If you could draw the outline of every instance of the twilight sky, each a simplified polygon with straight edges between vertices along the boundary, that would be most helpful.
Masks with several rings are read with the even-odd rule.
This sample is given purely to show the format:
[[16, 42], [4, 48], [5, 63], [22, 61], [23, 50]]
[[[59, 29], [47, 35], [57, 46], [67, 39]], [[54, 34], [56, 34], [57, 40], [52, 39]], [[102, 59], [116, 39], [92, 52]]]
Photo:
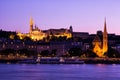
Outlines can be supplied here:
[[107, 29], [109, 33], [113, 33], [120, 34], [120, 0], [0, 0], [0, 29], [1, 29], [9, 31], [21, 31], [19, 32], [27, 33], [29, 30], [29, 23], [30, 17], [31, 15], [33, 19], [35, 24], [41, 29], [43, 30], [51, 28], [69, 28], [70, 24], [71, 25], [73, 26], [73, 30], [79, 32], [83, 32], [96, 33], [97, 30], [103, 30], [104, 23], [104, 19], [106, 16], [107, 28]]

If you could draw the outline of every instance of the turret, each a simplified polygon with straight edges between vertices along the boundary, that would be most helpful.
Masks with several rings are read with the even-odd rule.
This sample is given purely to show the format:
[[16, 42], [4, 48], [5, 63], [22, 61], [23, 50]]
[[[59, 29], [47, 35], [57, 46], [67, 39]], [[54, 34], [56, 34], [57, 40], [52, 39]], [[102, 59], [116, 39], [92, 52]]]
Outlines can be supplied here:
[[71, 25], [69, 29], [72, 34], [73, 30], [73, 29]]

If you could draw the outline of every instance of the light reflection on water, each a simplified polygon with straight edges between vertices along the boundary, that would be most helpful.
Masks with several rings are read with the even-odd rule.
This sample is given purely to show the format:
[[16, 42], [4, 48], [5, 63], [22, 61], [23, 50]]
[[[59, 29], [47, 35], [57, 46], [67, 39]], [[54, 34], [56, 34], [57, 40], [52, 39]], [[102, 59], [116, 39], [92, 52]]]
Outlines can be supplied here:
[[63, 64], [0, 64], [0, 80], [120, 80], [120, 65], [116, 64], [112, 64], [108, 65], [109, 64], [79, 64], [81, 65], [77, 64], [65, 64], [67, 65]]

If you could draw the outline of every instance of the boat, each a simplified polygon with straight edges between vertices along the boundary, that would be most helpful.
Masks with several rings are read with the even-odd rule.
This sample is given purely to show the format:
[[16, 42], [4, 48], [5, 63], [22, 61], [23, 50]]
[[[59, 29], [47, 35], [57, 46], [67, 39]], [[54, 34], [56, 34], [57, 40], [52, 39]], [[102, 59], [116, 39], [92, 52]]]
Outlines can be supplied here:
[[37, 63], [46, 64], [83, 64], [84, 62], [84, 61], [77, 59], [69, 58], [65, 58], [59, 57], [61, 58], [57, 57], [52, 57], [54, 58], [48, 57], [40, 57], [42, 58], [38, 57], [36, 61]]
[[59, 64], [59, 58], [55, 57], [54, 58], [48, 57], [40, 57], [42, 58], [38, 57], [36, 61], [37, 63], [44, 64]]
[[84, 62], [85, 61], [78, 59], [80, 58], [70, 58], [56, 57], [39, 57], [35, 59], [26, 59], [18, 61], [18, 63], [22, 63], [31, 64], [38, 64], [36, 63], [41, 64], [83, 64]]
[[84, 62], [84, 61], [77, 59], [70, 58], [66, 58], [60, 63], [63, 64], [83, 64]]

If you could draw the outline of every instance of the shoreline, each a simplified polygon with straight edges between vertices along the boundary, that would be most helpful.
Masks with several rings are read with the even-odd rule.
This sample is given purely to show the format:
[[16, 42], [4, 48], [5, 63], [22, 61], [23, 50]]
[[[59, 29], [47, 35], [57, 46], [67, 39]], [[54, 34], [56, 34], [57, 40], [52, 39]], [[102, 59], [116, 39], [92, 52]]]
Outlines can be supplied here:
[[[16, 64], [14, 63], [23, 64], [100, 64], [98, 63], [103, 64], [120, 64], [120, 58], [80, 58], [76, 60], [79, 60], [79, 62], [73, 61], [61, 62], [55, 61], [51, 61], [53, 62], [48, 61], [36, 62], [35, 60], [31, 59], [0, 59], [0, 63], [11, 63]], [[70, 58], [65, 58], [68, 59]], [[75, 60], [77, 59], [72, 59]], [[52, 57], [51, 59], [53, 59]], [[25, 61], [26, 60], [28, 61]]]
[[87, 64], [100, 64], [98, 63], [103, 64], [120, 64], [120, 58], [87, 58], [89, 59], [86, 58], [84, 59], [79, 59], [82, 60]]

